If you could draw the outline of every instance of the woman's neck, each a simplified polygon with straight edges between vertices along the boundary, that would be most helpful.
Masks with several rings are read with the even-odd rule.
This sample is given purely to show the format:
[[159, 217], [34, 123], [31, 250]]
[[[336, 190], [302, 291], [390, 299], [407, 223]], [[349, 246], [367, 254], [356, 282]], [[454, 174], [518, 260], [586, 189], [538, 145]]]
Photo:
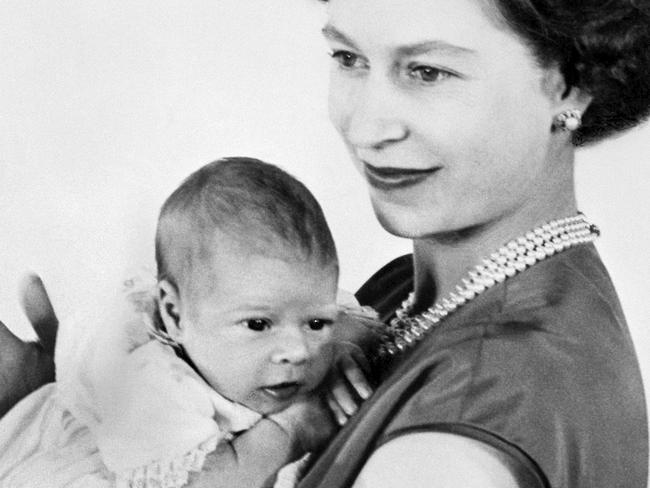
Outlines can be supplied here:
[[510, 213], [502, 215], [497, 219], [458, 231], [435, 235], [414, 240], [414, 264], [415, 310], [424, 310], [436, 301], [449, 295], [467, 274], [474, 267], [506, 243], [549, 221], [576, 214], [577, 210], [572, 173], [555, 188], [547, 188], [547, 193], [541, 198], [531, 198], [530, 202]]

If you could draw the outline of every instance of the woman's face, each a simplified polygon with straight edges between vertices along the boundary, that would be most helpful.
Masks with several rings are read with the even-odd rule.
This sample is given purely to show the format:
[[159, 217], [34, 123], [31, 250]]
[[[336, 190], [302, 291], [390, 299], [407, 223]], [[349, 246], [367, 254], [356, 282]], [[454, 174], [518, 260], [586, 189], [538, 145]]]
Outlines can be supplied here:
[[375, 212], [385, 228], [394, 234], [414, 238], [490, 223], [517, 212], [526, 212], [539, 206], [541, 199], [548, 198], [549, 186], [559, 169], [546, 161], [551, 143], [551, 125], [558, 108], [554, 89], [549, 88], [551, 71], [540, 68], [528, 48], [511, 32], [502, 27], [486, 2], [476, 0], [330, 0], [327, 24], [323, 31], [332, 51], [330, 98], [330, 117], [345, 142], [357, 167], [367, 180]]

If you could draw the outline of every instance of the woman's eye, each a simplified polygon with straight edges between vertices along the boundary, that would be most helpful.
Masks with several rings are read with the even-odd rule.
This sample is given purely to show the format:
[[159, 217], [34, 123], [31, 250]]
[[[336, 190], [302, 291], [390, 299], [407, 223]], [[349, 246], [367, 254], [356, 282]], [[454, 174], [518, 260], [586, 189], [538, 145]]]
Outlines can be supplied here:
[[360, 60], [359, 56], [351, 52], [342, 50], [335, 51], [331, 51], [330, 55], [341, 67], [349, 69], [349, 68], [353, 68], [359, 64]]
[[419, 81], [427, 83], [437, 82], [450, 76], [448, 72], [429, 66], [420, 65], [409, 69], [409, 76]]
[[321, 330], [332, 323], [332, 321], [327, 319], [313, 319], [308, 322], [308, 324], [310, 329], [316, 331]]
[[271, 322], [266, 319], [249, 319], [242, 322], [249, 329], [254, 331], [259, 332], [269, 329], [271, 326]]

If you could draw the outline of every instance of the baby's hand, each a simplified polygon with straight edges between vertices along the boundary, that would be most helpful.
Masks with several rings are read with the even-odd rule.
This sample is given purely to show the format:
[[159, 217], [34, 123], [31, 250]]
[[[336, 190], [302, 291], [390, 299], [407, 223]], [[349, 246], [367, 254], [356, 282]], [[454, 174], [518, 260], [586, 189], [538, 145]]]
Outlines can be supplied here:
[[333, 342], [335, 350], [335, 359], [326, 385], [326, 397], [328, 405], [340, 426], [344, 425], [350, 416], [356, 412], [361, 402], [369, 397], [373, 390], [368, 378], [373, 376], [367, 357], [372, 358], [376, 351], [385, 326], [378, 318], [377, 313], [369, 307], [360, 307], [355, 301], [346, 305], [339, 304], [340, 312], [334, 327]]
[[329, 407], [339, 425], [344, 425], [350, 416], [356, 413], [361, 402], [366, 399], [372, 394], [373, 390], [367, 378], [370, 373], [368, 362], [361, 348], [352, 342], [342, 341], [336, 343], [335, 362], [325, 385], [325, 396]]
[[359, 347], [366, 357], [371, 358], [376, 354], [380, 341], [386, 329], [386, 325], [380, 321], [377, 312], [369, 307], [362, 307], [358, 305], [339, 305], [339, 313], [333, 329], [333, 341], [336, 343], [350, 343]]

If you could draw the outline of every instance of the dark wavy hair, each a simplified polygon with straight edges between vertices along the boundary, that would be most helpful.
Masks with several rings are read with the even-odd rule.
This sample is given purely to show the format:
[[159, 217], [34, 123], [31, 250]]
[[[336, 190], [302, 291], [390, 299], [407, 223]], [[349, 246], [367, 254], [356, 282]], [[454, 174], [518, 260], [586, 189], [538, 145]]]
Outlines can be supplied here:
[[578, 87], [593, 97], [593, 101], [584, 114], [582, 127], [573, 133], [573, 144], [580, 145], [598, 141], [608, 136], [636, 125], [648, 117], [650, 113], [650, 0], [490, 0], [508, 26], [528, 44], [542, 65], [546, 67], [557, 65], [563, 74], [568, 87]]
[[508, 25], [527, 42], [543, 66], [558, 65], [569, 87], [578, 87], [592, 96], [593, 100], [583, 116], [583, 126], [575, 132], [573, 141], [576, 146], [600, 140], [614, 133], [630, 128], [648, 117], [650, 113], [650, 0], [492, 0]]

